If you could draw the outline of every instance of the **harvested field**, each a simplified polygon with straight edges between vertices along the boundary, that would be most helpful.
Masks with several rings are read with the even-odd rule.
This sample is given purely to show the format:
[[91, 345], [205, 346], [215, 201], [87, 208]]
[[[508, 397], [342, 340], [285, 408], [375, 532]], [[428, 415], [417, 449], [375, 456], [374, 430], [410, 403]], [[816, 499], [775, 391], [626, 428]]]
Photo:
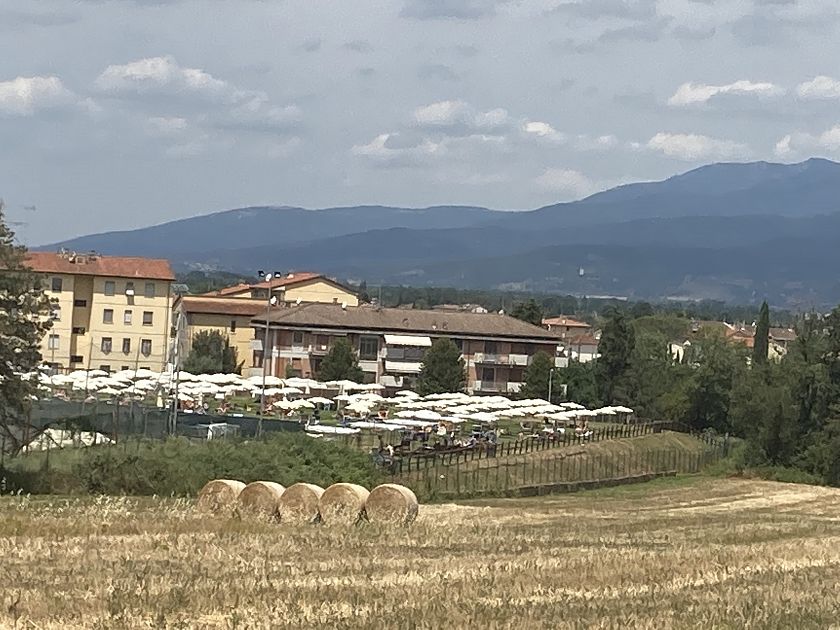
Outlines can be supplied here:
[[840, 616], [840, 491], [816, 487], [698, 477], [669, 479], [649, 484], [537, 499], [506, 499], [454, 505], [423, 506], [412, 527], [329, 527], [207, 517], [186, 501], [107, 498], [79, 500], [0, 498], [0, 627], [78, 628], [200, 627], [205, 628], [295, 628], [321, 626], [335, 628], [451, 627], [528, 628], [801, 628], [830, 627]]

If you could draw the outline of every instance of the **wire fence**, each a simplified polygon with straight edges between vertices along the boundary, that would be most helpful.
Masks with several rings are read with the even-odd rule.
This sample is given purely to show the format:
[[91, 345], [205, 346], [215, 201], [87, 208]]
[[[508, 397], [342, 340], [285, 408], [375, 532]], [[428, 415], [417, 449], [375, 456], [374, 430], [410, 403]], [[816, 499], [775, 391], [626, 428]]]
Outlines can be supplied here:
[[658, 476], [681, 473], [696, 473], [726, 457], [730, 451], [727, 438], [706, 438], [699, 436], [703, 442], [702, 448], [691, 450], [676, 447], [632, 450], [608, 453], [593, 453], [582, 447], [545, 455], [528, 454], [472, 460], [460, 458], [446, 464], [442, 459], [433, 460], [430, 466], [393, 475], [393, 481], [410, 487], [425, 500], [490, 496], [523, 496], [580, 489], [580, 484], [587, 484], [644, 480]]

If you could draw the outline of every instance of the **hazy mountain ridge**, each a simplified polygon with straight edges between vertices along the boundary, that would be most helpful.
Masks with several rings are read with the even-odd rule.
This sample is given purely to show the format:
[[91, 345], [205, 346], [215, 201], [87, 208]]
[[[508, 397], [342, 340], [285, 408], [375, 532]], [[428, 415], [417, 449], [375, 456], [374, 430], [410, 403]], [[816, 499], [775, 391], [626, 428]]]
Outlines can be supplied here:
[[366, 206], [311, 210], [295, 207], [254, 207], [226, 211], [136, 230], [87, 236], [44, 247], [118, 254], [168, 257], [179, 268], [215, 268], [247, 273], [268, 266], [284, 269], [308, 269], [375, 282], [486, 287], [505, 286], [572, 293], [624, 295], [651, 299], [676, 295], [748, 301], [767, 297], [779, 303], [813, 305], [840, 301], [840, 286], [834, 278], [840, 255], [835, 253], [840, 231], [840, 164], [819, 158], [796, 164], [713, 164], [658, 182], [628, 184], [576, 201], [523, 212], [500, 212], [477, 207], [441, 206], [420, 209]]

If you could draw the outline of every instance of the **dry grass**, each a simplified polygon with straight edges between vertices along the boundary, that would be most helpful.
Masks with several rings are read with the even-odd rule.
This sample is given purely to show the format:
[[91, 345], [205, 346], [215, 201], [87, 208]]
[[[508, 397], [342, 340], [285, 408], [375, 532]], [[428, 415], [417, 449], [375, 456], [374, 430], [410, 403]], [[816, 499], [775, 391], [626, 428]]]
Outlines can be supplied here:
[[217, 520], [196, 513], [188, 502], [107, 498], [69, 501], [4, 498], [0, 502], [0, 628], [31, 628], [302, 628], [306, 627], [523, 628], [792, 628], [831, 627], [840, 617], [840, 490], [759, 482], [694, 478], [560, 497], [421, 507], [419, 519], [409, 528], [286, 526], [257, 521]]

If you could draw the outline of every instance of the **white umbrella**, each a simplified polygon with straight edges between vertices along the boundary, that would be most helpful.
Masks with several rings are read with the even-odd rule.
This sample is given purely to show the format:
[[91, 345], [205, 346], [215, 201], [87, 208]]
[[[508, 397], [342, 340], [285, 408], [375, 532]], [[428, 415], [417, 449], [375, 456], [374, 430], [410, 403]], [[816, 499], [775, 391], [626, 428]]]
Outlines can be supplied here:
[[396, 392], [396, 396], [399, 396], [407, 398], [417, 398], [421, 397], [417, 393], [410, 390], [401, 390]]
[[316, 405], [319, 404], [330, 406], [333, 402], [329, 399], [321, 397], [313, 397], [306, 400]]
[[364, 421], [357, 421], [349, 424], [350, 427], [360, 429], [369, 429], [393, 431], [408, 428], [406, 425], [391, 423], [383, 423]]
[[310, 409], [314, 409], [316, 405], [309, 401], [300, 399], [302, 400], [296, 400], [291, 402], [290, 405], [291, 409], [303, 409], [305, 408]]
[[287, 411], [292, 409], [292, 404], [290, 401], [282, 400], [273, 403], [273, 407], [283, 410]]
[[313, 425], [306, 428], [307, 433], [325, 434], [348, 435], [360, 433], [360, 430], [352, 428], [322, 425]]
[[[283, 386], [284, 382], [283, 380], [275, 376], [271, 375], [265, 375], [265, 385], [271, 387], [279, 387]], [[263, 377], [261, 375], [257, 375], [248, 378], [247, 381], [256, 385], [262, 385], [263, 381]]]
[[275, 391], [283, 395], [302, 394], [303, 392], [302, 390], [295, 387], [283, 387]]
[[498, 420], [497, 416], [491, 413], [485, 412], [477, 412], [467, 416], [470, 420], [474, 420], [480, 422], [494, 422]]

